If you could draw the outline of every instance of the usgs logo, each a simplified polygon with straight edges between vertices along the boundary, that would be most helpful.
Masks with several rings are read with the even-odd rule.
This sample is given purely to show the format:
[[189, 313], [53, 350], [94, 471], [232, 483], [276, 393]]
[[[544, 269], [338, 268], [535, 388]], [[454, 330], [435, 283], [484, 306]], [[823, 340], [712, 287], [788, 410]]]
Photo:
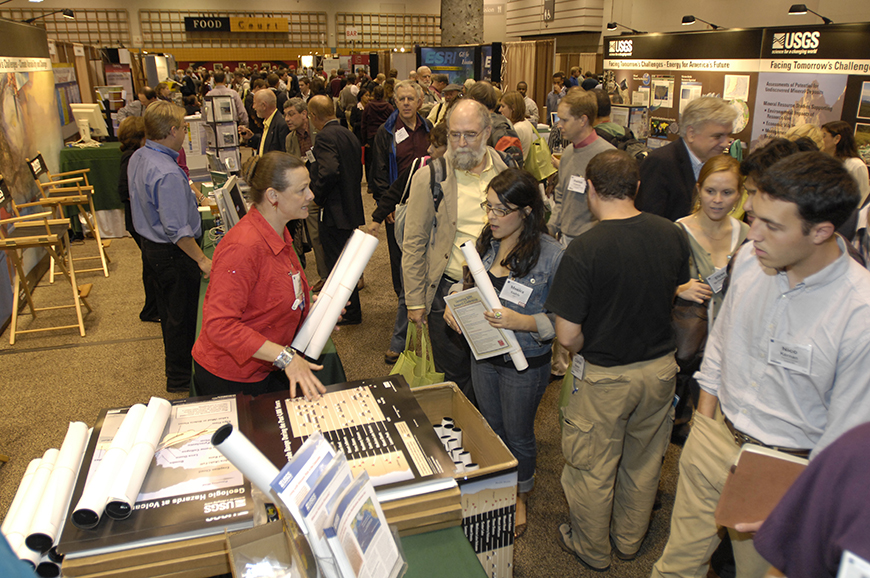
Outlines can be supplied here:
[[613, 40], [609, 42], [609, 52], [611, 55], [630, 56], [633, 49], [633, 40]]
[[775, 53], [815, 53], [819, 47], [820, 31], [811, 31], [801, 32], [775, 33], [773, 36], [772, 48]]

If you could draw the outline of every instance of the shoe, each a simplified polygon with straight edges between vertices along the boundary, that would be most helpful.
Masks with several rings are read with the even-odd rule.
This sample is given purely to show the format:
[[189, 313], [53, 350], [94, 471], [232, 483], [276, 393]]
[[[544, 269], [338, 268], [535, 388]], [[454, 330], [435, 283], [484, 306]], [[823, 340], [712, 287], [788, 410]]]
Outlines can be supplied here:
[[396, 352], [389, 350], [384, 354], [384, 359], [385, 363], [389, 365], [393, 365], [397, 362], [399, 357], [400, 357], [401, 353]]
[[569, 540], [571, 535], [571, 527], [568, 523], [559, 525], [558, 532], [557, 541], [560, 547], [566, 552], [574, 555], [575, 558], [586, 568], [596, 572], [604, 572], [610, 569], [610, 564], [602, 568], [598, 568], [591, 565], [581, 558], [579, 554], [574, 549], [566, 540]]
[[343, 326], [358, 325], [362, 323], [362, 322], [361, 318], [354, 320], [345, 318], [340, 321], [336, 323], [336, 326]]
[[325, 284], [325, 280], [321, 279], [311, 288], [311, 293], [316, 293], [320, 292]]
[[161, 321], [159, 317], [155, 317], [147, 318], [140, 316], [140, 321], [145, 322], [160, 323], [160, 320]]
[[358, 282], [357, 286], [357, 290], [361, 290], [364, 289], [365, 285], [365, 281], [364, 277], [361, 276]]
[[190, 393], [190, 386], [167, 386], [166, 391], [172, 393]]

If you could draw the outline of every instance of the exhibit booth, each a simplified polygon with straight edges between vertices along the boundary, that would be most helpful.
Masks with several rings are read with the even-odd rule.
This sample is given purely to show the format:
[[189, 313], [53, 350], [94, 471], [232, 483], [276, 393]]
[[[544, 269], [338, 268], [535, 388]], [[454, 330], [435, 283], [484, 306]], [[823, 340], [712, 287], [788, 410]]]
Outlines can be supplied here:
[[854, 125], [859, 150], [866, 163], [870, 158], [870, 47], [866, 42], [870, 24], [843, 24], [839, 25], [801, 26], [661, 34], [635, 34], [605, 37], [604, 69], [625, 104], [648, 107], [650, 119], [649, 147], [655, 148], [677, 138], [679, 116], [687, 103], [701, 95], [715, 95], [731, 102], [740, 113], [734, 127], [734, 136], [751, 150], [773, 138], [783, 136], [789, 128], [808, 123], [819, 125], [838, 119]]

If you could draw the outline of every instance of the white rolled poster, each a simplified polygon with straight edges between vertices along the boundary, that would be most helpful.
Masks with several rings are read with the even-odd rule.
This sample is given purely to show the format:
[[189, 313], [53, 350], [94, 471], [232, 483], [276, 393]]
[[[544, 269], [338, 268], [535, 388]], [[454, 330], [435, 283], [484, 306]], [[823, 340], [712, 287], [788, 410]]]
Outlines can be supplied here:
[[[462, 253], [465, 257], [469, 270], [473, 277], [476, 285], [483, 295], [489, 306], [494, 311], [503, 308], [484, 267], [473, 241], [468, 241], [461, 246]], [[509, 354], [517, 371], [524, 371], [528, 366], [527, 361], [517, 341], [513, 331], [508, 329], [502, 329], [511, 347]]]
[[0, 531], [4, 536], [8, 536], [11, 531], [12, 523], [20, 506], [24, 499], [33, 476], [41, 463], [41, 458], [35, 458], [29, 463], [21, 480], [3, 522], [0, 526]]
[[212, 435], [211, 442], [226, 458], [236, 468], [267, 496], [271, 496], [271, 484], [279, 475], [279, 469], [257, 448], [250, 441], [244, 434], [233, 428], [232, 424], [224, 424]]
[[318, 359], [346, 304], [379, 242], [377, 238], [355, 229], [334, 268], [320, 293], [316, 304], [303, 324], [293, 341], [292, 347], [312, 359]]
[[114, 481], [109, 491], [108, 502], [106, 506], [106, 512], [111, 518], [120, 520], [129, 517], [132, 512], [141, 487], [152, 461], [157, 445], [160, 441], [171, 412], [171, 403], [163, 398], [151, 397], [141, 421], [131, 450], [127, 455], [123, 466]]
[[137, 404], [130, 407], [118, 431], [113, 438], [110, 446], [96, 467], [96, 471], [90, 475], [80, 498], [72, 514], [73, 523], [78, 527], [84, 529], [94, 528], [99, 522], [109, 498], [109, 492], [131, 449], [146, 409], [143, 404]]
[[76, 478], [82, 461], [89, 435], [88, 426], [82, 422], [71, 422], [69, 426], [43, 496], [30, 524], [26, 539], [26, 543], [28, 547], [43, 554], [49, 550], [59, 533], [63, 518], [67, 512]]

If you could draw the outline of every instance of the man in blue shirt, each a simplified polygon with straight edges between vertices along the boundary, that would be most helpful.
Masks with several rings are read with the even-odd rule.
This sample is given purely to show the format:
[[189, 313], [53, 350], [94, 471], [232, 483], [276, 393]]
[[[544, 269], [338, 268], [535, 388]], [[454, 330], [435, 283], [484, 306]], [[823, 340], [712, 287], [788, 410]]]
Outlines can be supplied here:
[[197, 241], [201, 236], [201, 219], [186, 176], [176, 161], [186, 135], [184, 109], [163, 100], [148, 107], [144, 114], [146, 142], [130, 159], [128, 170], [132, 216], [135, 229], [141, 236], [143, 254], [157, 274], [158, 289], [157, 302], [164, 342], [167, 392], [189, 392], [192, 367], [191, 350], [195, 340], [198, 300], [200, 285], [200, 273], [207, 278], [211, 268], [211, 261], [202, 251]]

